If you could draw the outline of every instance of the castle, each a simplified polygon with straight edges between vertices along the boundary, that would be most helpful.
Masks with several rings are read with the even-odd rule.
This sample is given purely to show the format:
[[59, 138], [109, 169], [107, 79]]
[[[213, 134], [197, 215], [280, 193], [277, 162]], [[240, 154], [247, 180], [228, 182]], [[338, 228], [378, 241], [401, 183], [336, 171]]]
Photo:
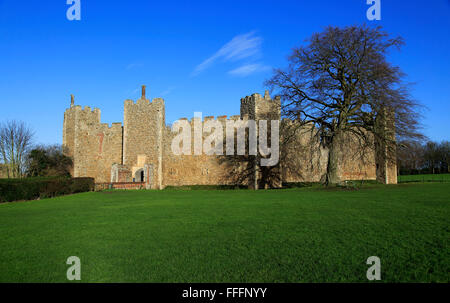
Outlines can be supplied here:
[[[127, 99], [124, 104], [124, 118], [123, 123], [101, 123], [101, 114], [99, 109], [75, 105], [73, 94], [71, 98], [71, 106], [64, 112], [63, 141], [65, 153], [73, 158], [72, 177], [93, 177], [97, 183], [114, 184], [123, 184], [125, 188], [134, 188], [133, 184], [141, 185], [146, 188], [162, 189], [168, 186], [199, 185], [224, 185], [233, 183], [228, 166], [216, 155], [174, 155], [171, 149], [171, 142], [176, 135], [165, 122], [165, 104], [162, 98], [147, 99], [143, 85], [141, 98], [135, 102]], [[303, 127], [304, 131], [297, 132], [295, 138], [280, 151], [285, 154], [280, 160], [278, 173], [282, 182], [319, 182], [326, 171], [327, 152], [314, 137], [314, 127]], [[369, 147], [362, 157], [356, 151], [361, 148], [351, 137], [341, 145], [340, 178], [344, 180], [378, 180], [386, 184], [397, 182], [396, 165], [383, 156], [375, 146]], [[223, 125], [230, 120], [260, 119], [269, 113], [280, 119], [280, 98], [272, 99], [267, 91], [264, 95], [254, 94], [241, 99], [240, 115], [229, 117], [223, 115], [216, 118]], [[246, 180], [243, 185], [257, 187], [258, 174], [255, 169], [254, 180]], [[215, 117], [205, 117], [203, 121], [196, 121], [202, 124]], [[296, 122], [283, 119], [282, 123], [291, 125]], [[189, 120], [181, 118], [190, 124], [194, 124], [196, 118]]]

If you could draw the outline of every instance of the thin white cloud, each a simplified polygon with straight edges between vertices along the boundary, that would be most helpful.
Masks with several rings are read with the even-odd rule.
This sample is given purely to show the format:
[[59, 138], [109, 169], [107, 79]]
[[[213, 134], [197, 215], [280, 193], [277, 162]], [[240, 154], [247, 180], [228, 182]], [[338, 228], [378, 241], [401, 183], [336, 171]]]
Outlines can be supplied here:
[[196, 67], [192, 73], [192, 76], [198, 75], [200, 73], [213, 65], [217, 60], [222, 59], [226, 61], [234, 61], [243, 59], [258, 55], [261, 53], [261, 49], [262, 37], [256, 36], [254, 32], [250, 32], [248, 33], [236, 36], [230, 41], [223, 46], [215, 53], [212, 56], [205, 60]]
[[144, 65], [140, 63], [131, 63], [126, 66], [126, 70], [130, 70], [136, 68], [141, 67]]
[[161, 97], [165, 96], [171, 93], [176, 87], [175, 86], [171, 86], [169, 87], [158, 95]]
[[270, 69], [270, 67], [257, 63], [255, 64], [247, 64], [239, 67], [228, 72], [228, 74], [235, 76], [244, 77], [254, 73], [259, 72], [266, 71]]

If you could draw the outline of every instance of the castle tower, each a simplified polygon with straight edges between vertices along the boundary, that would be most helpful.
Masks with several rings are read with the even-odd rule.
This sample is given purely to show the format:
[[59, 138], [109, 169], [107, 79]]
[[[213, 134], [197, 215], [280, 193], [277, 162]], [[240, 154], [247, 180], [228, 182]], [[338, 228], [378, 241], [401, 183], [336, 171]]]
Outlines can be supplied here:
[[[268, 131], [270, 128], [271, 120], [281, 120], [280, 101], [280, 97], [271, 98], [269, 92], [266, 90], [263, 98], [260, 94], [256, 93], [241, 99], [240, 112], [242, 120], [247, 118], [253, 120], [257, 123], [258, 135], [259, 138], [259, 120], [267, 120]], [[253, 171], [251, 179], [249, 181], [249, 188], [256, 189], [260, 187], [260, 182], [267, 170], [266, 168], [260, 166], [260, 157], [258, 152], [258, 156], [253, 157]], [[281, 187], [281, 169], [278, 164], [278, 169], [272, 169], [270, 173], [272, 179], [278, 179], [276, 187]], [[270, 138], [270, 130], [269, 132], [266, 138]]]
[[135, 181], [139, 181], [139, 173], [144, 170], [144, 166], [147, 165], [153, 169], [149, 176], [152, 181], [151, 187], [159, 189], [163, 188], [162, 170], [163, 130], [165, 126], [165, 107], [163, 98], [154, 98], [151, 103], [146, 97], [146, 87], [142, 85], [142, 97], [135, 103], [131, 100], [126, 100], [124, 106], [124, 121], [123, 144], [123, 164], [131, 169], [131, 174]]
[[74, 98], [72, 94], [70, 108], [66, 109], [64, 114], [63, 131], [63, 150], [65, 154], [73, 159], [73, 166], [70, 173], [74, 177], [94, 177], [96, 182], [109, 182], [112, 163], [122, 163], [122, 123], [114, 123], [110, 126], [105, 123], [101, 123], [101, 111], [95, 107], [92, 111], [89, 106], [82, 107], [74, 104]]
[[384, 184], [397, 184], [397, 171], [396, 154], [395, 131], [395, 117], [393, 112], [389, 112], [387, 108], [383, 108], [383, 110], [377, 115], [376, 120], [378, 131], [381, 135], [381, 138], [375, 138], [375, 151], [376, 173], [376, 177], [378, 181]]

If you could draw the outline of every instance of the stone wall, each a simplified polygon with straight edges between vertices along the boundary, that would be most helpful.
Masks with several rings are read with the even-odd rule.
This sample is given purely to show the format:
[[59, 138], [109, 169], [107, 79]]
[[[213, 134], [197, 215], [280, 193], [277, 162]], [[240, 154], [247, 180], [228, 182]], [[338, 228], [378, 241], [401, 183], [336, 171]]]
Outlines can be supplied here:
[[[317, 182], [322, 181], [326, 173], [328, 158], [328, 149], [321, 144], [316, 129], [312, 126], [301, 126], [296, 122], [285, 118], [282, 122], [285, 134], [288, 138], [282, 150], [285, 154], [282, 161], [283, 167], [283, 180], [286, 182]], [[342, 181], [349, 180], [375, 180], [377, 177], [375, 159], [375, 152], [373, 142], [373, 138], [369, 136], [367, 142], [360, 140], [354, 135], [347, 135], [338, 142], [339, 156], [339, 176]]]
[[[227, 168], [227, 164], [221, 159], [225, 158], [217, 155], [207, 155], [203, 153], [200, 155], [194, 155], [194, 124], [196, 123], [200, 129], [203, 129], [205, 122], [213, 120], [219, 122], [222, 128], [222, 134], [224, 139], [226, 134], [226, 122], [239, 120], [240, 116], [234, 116], [229, 119], [225, 116], [221, 116], [216, 119], [210, 116], [202, 120], [198, 118], [193, 118], [189, 121], [185, 118], [179, 119], [187, 122], [191, 132], [191, 138], [190, 155], [174, 155], [171, 146], [173, 138], [178, 134], [172, 132], [171, 128], [166, 127], [164, 131], [163, 171], [164, 186], [199, 185], [223, 185], [230, 184], [229, 172]], [[202, 144], [212, 132], [202, 132]], [[226, 147], [224, 144], [222, 151], [225, 156], [226, 151]]]
[[283, 119], [282, 123], [283, 135], [281, 139], [284, 143], [281, 150], [282, 156], [282, 173], [284, 182], [319, 182], [326, 171], [326, 166], [328, 158], [327, 150], [323, 148], [317, 136], [317, 131], [314, 127], [308, 126], [301, 126], [294, 121], [287, 119]]

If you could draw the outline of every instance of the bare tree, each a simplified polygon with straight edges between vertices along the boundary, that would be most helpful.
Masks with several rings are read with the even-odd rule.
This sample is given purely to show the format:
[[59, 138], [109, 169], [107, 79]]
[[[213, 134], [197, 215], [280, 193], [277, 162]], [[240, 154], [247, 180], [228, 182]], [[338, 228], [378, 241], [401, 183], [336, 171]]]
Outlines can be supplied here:
[[23, 122], [15, 121], [8, 121], [8, 122], [0, 124], [0, 159], [5, 164], [7, 176], [9, 178], [19, 178], [25, 175], [25, 170], [26, 156], [31, 147], [34, 134], [32, 130]]
[[[292, 157], [294, 153], [288, 150], [297, 138], [300, 131], [299, 126], [285, 121], [281, 121], [279, 131], [279, 159], [278, 164], [271, 166], [260, 166], [261, 158], [268, 158], [271, 156], [264, 156], [259, 153], [256, 155], [249, 155], [249, 146], [248, 141], [249, 131], [247, 127], [245, 134], [245, 155], [238, 155], [235, 151], [235, 155], [225, 155], [219, 157], [219, 163], [225, 166], [228, 173], [224, 176], [224, 180], [237, 186], [248, 185], [254, 182], [255, 172], [257, 175], [257, 187], [261, 189], [274, 188], [279, 188], [282, 184], [282, 169], [293, 175], [301, 178], [301, 173], [297, 170], [290, 170], [290, 165], [295, 159]], [[262, 114], [259, 114], [259, 120], [264, 120], [269, 121], [279, 119], [279, 114], [275, 112]], [[267, 145], [272, 147], [272, 139], [270, 135], [271, 131], [270, 121], [267, 125]], [[235, 145], [237, 145], [237, 138], [235, 135]], [[298, 147], [297, 145], [297, 152], [299, 152]]]
[[401, 38], [392, 38], [379, 27], [375, 28], [364, 26], [351, 26], [343, 28], [329, 26], [321, 33], [313, 34], [306, 45], [294, 49], [288, 60], [289, 66], [284, 69], [275, 69], [273, 77], [265, 83], [282, 97], [282, 112], [283, 116], [300, 121], [301, 124], [312, 124], [318, 129], [317, 136], [328, 150], [327, 173], [323, 181], [328, 185], [340, 182], [338, 173], [339, 155], [339, 142], [347, 135], [353, 135], [361, 144], [363, 150], [375, 140], [389, 147], [395, 146], [395, 137], [389, 124], [395, 125], [397, 138], [421, 138], [419, 120], [418, 103], [411, 99], [407, 85], [403, 83], [404, 75], [399, 68], [389, 63], [386, 58], [387, 51], [393, 47], [399, 48], [404, 42]]
[[413, 173], [417, 173], [424, 165], [424, 147], [421, 142], [413, 141], [399, 141], [397, 145], [397, 165], [399, 172], [406, 171], [408, 174]]
[[437, 169], [440, 165], [439, 144], [436, 142], [430, 141], [425, 144], [424, 149], [424, 159], [427, 167], [429, 167], [432, 174], [436, 174], [436, 167]]
[[448, 141], [442, 141], [440, 145], [440, 150], [441, 160], [443, 164], [442, 167], [441, 172], [443, 172], [450, 173], [450, 142]]
[[424, 152], [423, 154], [423, 158], [425, 165], [433, 174], [438, 173], [449, 172], [450, 148], [450, 142], [446, 141], [443, 141], [440, 143], [432, 141], [428, 141], [423, 147]]
[[434, 141], [429, 141], [422, 143], [411, 141], [402, 141], [398, 143], [397, 152], [397, 160], [398, 166], [402, 174], [429, 173], [449, 173], [450, 165], [450, 141], [443, 141], [439, 143]]

